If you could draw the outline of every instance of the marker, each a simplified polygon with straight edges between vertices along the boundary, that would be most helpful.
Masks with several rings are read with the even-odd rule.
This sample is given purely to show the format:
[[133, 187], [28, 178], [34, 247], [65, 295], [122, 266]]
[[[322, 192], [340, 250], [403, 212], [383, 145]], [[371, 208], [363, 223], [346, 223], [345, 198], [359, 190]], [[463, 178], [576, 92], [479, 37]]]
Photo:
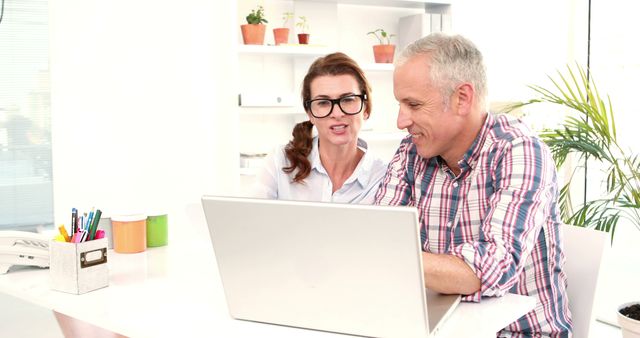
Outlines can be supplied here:
[[95, 235], [95, 239], [100, 239], [105, 237], [105, 233], [104, 230], [100, 229], [99, 231], [98, 229]]
[[74, 236], [74, 240], [75, 239], [74, 243], [78, 243], [82, 242], [82, 240], [86, 232], [84, 229], [80, 229]]
[[99, 221], [100, 221], [101, 215], [101, 210], [99, 209], [97, 209], [94, 216], [93, 222], [94, 223], [90, 225], [89, 232], [90, 230], [89, 236], [89, 240], [94, 240], [96, 237], [96, 233]]
[[70, 238], [68, 234], [64, 225], [60, 225], [58, 228], [58, 229], [60, 233], [63, 237], [66, 243], [70, 241]]

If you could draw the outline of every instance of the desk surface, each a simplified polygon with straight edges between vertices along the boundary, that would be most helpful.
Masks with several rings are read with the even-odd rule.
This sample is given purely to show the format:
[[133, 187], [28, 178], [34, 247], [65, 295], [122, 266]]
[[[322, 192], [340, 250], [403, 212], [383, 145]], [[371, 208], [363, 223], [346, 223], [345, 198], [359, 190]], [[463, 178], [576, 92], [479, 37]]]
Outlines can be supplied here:
[[[173, 241], [168, 247], [152, 248], [140, 254], [118, 254], [110, 251], [108, 255], [110, 275], [108, 287], [81, 295], [73, 295], [51, 290], [48, 270], [35, 268], [15, 269], [4, 275], [0, 275], [0, 291], [87, 322], [133, 338], [148, 337], [200, 336], [213, 333], [222, 334], [226, 337], [316, 337], [345, 336], [324, 332], [236, 320], [229, 316], [212, 248], [206, 236], [199, 240]], [[438, 337], [478, 337], [480, 332], [488, 337], [495, 337], [495, 332], [532, 309], [535, 304], [535, 298], [510, 294], [504, 297], [487, 299], [478, 304], [461, 303], [439, 332]]]

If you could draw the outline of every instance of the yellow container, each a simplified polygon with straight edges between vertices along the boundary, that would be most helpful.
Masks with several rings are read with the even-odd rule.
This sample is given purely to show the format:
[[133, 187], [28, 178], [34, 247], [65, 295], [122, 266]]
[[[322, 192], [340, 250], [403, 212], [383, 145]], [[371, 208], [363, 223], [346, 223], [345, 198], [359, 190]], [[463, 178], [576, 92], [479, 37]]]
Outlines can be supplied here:
[[132, 215], [115, 215], [111, 217], [113, 236], [113, 247], [115, 252], [122, 253], [137, 253], [145, 251], [146, 247], [146, 215], [138, 214]]

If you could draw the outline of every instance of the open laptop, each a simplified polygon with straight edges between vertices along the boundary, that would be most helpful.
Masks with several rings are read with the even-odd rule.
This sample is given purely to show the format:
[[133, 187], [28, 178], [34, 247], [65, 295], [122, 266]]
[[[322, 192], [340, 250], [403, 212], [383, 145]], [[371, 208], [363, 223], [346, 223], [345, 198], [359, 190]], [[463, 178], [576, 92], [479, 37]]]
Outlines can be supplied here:
[[442, 295], [425, 289], [422, 268], [422, 260], [417, 213], [415, 208], [290, 201], [204, 196], [202, 201], [230, 314], [237, 319], [247, 320], [349, 334], [378, 337], [427, 337], [433, 335], [459, 302], [460, 296]]

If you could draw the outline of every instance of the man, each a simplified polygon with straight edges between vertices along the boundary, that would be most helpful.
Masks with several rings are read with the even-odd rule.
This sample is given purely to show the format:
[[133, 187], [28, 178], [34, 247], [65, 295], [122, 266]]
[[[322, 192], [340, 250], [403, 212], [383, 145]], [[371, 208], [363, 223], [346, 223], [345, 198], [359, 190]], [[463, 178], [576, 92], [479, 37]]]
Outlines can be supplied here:
[[376, 195], [376, 205], [415, 205], [419, 211], [426, 287], [444, 293], [465, 295], [462, 300], [480, 302], [482, 297], [499, 297], [509, 292], [537, 297], [536, 308], [498, 333], [500, 337], [569, 337], [572, 327], [566, 291], [566, 278], [562, 269], [564, 260], [559, 235], [560, 222], [557, 205], [557, 187], [555, 166], [547, 146], [517, 119], [489, 114], [485, 109], [486, 79], [482, 56], [473, 43], [462, 37], [432, 34], [413, 43], [404, 50], [397, 61], [394, 73], [394, 94], [400, 106], [397, 121], [398, 129], [406, 129], [411, 134], [401, 142]]

